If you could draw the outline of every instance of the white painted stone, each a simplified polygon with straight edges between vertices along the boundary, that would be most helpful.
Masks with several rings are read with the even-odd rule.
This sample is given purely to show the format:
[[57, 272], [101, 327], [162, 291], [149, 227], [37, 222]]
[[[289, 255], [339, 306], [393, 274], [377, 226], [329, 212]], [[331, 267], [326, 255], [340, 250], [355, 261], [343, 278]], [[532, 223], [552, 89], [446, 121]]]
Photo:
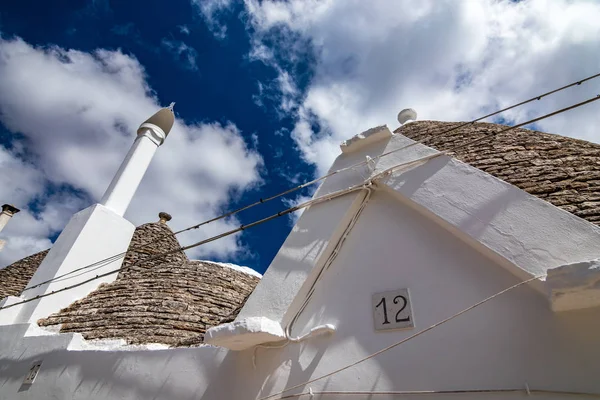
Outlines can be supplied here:
[[155, 129], [149, 129], [145, 128], [137, 137], [111, 183], [102, 198], [100, 203], [114, 211], [117, 214], [123, 216], [129, 205], [156, 151], [166, 137], [163, 132]]
[[600, 259], [570, 264], [548, 270], [548, 274], [546, 284], [548, 286], [551, 304], [554, 311], [562, 311], [575, 310], [593, 307], [600, 307]]
[[[0, 311], [0, 325], [12, 325], [14, 322], [20, 311], [20, 306], [14, 306]], [[8, 306], [23, 301], [23, 298], [14, 296], [8, 296], [0, 300], [0, 308]]]
[[205, 332], [204, 343], [227, 348], [236, 351], [250, 348], [260, 344], [275, 342], [286, 339], [285, 333], [281, 326], [278, 322], [262, 317], [252, 317], [212, 327]]
[[340, 144], [340, 147], [343, 153], [349, 153], [358, 151], [368, 145], [378, 141], [383, 140], [389, 139], [392, 135], [392, 133], [386, 125], [375, 127], [367, 130], [361, 133], [356, 135]]
[[[28, 284], [28, 288], [79, 268], [93, 264], [122, 253], [126, 252], [135, 229], [134, 225], [103, 205], [96, 204], [75, 214], [64, 229]], [[35, 322], [40, 318], [45, 317], [69, 305], [76, 300], [85, 296], [102, 283], [111, 282], [116, 279], [117, 272], [81, 285], [75, 288], [23, 304], [17, 322]], [[31, 299], [39, 295], [59, 290], [65, 287], [77, 284], [99, 275], [118, 269], [123, 261], [123, 257], [107, 262], [103, 262], [92, 268], [80, 271], [35, 288], [23, 291], [22, 298]]]

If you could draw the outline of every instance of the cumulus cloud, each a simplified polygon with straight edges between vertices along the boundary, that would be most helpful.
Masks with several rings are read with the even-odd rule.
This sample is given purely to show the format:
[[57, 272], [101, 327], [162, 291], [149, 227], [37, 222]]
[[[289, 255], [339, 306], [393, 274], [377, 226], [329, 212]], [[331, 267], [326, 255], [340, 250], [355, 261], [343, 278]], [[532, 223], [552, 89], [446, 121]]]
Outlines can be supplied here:
[[[144, 69], [136, 59], [119, 51], [98, 50], [90, 53], [56, 47], [36, 48], [17, 38], [10, 40], [0, 39], [0, 120], [9, 131], [17, 133], [8, 147], [0, 147], [0, 197], [3, 202], [12, 203], [22, 209], [1, 234], [8, 244], [0, 254], [0, 266], [50, 246], [48, 238], [60, 231], [72, 213], [100, 199], [130, 147], [138, 125], [159, 108], [158, 100], [146, 82]], [[232, 124], [189, 124], [178, 118], [170, 135], [158, 151], [125, 216], [136, 225], [157, 220], [158, 211], [172, 212], [171, 227], [176, 230], [215, 216], [232, 197], [253, 186], [260, 184], [261, 156], [247, 145], [237, 127]], [[191, 251], [191, 256], [227, 257], [244, 250], [238, 236], [231, 236]], [[232, 219], [205, 226], [204, 230], [191, 233], [180, 238], [183, 243], [190, 243], [233, 228], [239, 222]]]
[[[546, 0], [457, 2], [450, 0], [399, 1], [375, 0], [367, 2], [359, 0], [293, 0], [282, 2], [246, 0], [254, 48], [250, 55], [279, 70], [282, 82], [299, 78], [293, 69], [304, 57], [297, 56], [307, 51], [314, 56], [311, 80], [303, 91], [296, 96], [297, 107], [290, 107], [290, 92], [281, 87], [281, 108], [292, 112], [297, 122], [291, 135], [307, 161], [316, 165], [320, 173], [325, 171], [339, 152], [338, 143], [358, 132], [383, 123], [395, 128], [398, 124], [394, 118], [400, 109], [411, 107], [417, 110], [420, 119], [451, 120], [467, 120], [596, 73], [600, 70], [600, 23], [600, 3], [584, 0]], [[600, 142], [597, 124], [598, 105], [594, 104], [538, 123], [543, 130]], [[517, 123], [597, 95], [597, 83], [574, 88], [557, 95], [504, 114], [505, 121]]]

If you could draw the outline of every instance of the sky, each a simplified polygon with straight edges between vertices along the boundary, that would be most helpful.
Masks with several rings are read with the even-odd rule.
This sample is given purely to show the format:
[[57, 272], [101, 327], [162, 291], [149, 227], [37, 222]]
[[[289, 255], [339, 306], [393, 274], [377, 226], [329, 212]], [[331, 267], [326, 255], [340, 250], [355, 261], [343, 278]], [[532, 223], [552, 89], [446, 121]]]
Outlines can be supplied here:
[[[138, 125], [160, 108], [175, 100], [176, 124], [164, 144], [159, 148], [125, 216], [136, 225], [157, 221], [160, 210], [174, 216], [169, 224], [175, 231], [289, 188], [325, 173], [340, 152], [338, 143], [373, 126], [387, 124], [392, 130], [397, 127], [396, 114], [403, 108], [414, 108], [422, 120], [465, 121], [600, 72], [600, 2], [589, 0], [412, 0], [300, 0], [278, 1], [191, 0], [153, 1], [63, 0], [56, 2], [25, 0], [0, 4], [0, 202], [13, 204], [22, 210], [0, 234], [8, 243], [0, 254], [0, 267], [50, 246], [73, 214], [99, 200], [133, 142]], [[189, 257], [236, 263], [264, 272], [293, 226], [296, 216], [282, 218], [188, 251]], [[594, 103], [537, 123], [536, 129], [600, 143], [600, 111]], [[181, 244], [190, 244], [282, 210], [312, 195], [313, 187], [179, 236]], [[600, 78], [504, 114], [492, 122], [515, 124], [600, 94]]]

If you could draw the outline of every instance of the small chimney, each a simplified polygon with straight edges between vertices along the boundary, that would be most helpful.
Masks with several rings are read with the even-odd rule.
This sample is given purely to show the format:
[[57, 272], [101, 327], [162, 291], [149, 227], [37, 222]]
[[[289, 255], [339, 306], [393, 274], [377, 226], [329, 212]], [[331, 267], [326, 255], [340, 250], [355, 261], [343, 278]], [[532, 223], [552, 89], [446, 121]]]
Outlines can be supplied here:
[[3, 204], [5, 205], [2, 205], [2, 210], [0, 214], [0, 231], [3, 231], [2, 230], [14, 215], [20, 211], [20, 210], [12, 205], [7, 204]]
[[165, 224], [172, 219], [172, 216], [169, 214], [165, 212], [160, 212], [159, 215], [159, 222]]

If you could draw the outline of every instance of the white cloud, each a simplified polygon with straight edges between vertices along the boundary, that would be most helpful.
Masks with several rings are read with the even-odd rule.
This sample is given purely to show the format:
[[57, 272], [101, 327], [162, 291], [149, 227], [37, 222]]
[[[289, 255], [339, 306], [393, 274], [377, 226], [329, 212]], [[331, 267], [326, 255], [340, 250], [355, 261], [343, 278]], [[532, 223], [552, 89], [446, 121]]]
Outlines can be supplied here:
[[190, 33], [190, 30], [188, 26], [186, 25], [181, 25], [179, 26], [178, 26], [180, 33], [187, 35], [191, 34]]
[[232, 0], [192, 0], [192, 3], [197, 7], [207, 26], [216, 38], [221, 40], [227, 37], [227, 28], [224, 24], [220, 22], [220, 17], [223, 13], [228, 11], [232, 5]]
[[[10, 131], [20, 133], [24, 139], [15, 138], [11, 150], [0, 146], [0, 200], [22, 208], [1, 234], [9, 241], [0, 255], [0, 266], [49, 246], [48, 237], [61, 229], [72, 213], [100, 199], [132, 143], [138, 125], [159, 108], [158, 101], [146, 83], [144, 69], [135, 58], [117, 51], [98, 50], [93, 54], [54, 47], [48, 49], [36, 48], [20, 39], [8, 40], [0, 39], [0, 120]], [[230, 199], [261, 181], [259, 173], [263, 160], [256, 151], [248, 147], [235, 125], [193, 124], [177, 119], [174, 127], [164, 144], [158, 151], [126, 215], [136, 225], [157, 220], [158, 211], [169, 211], [173, 216], [170, 226], [176, 230], [215, 216]], [[223, 258], [244, 250], [237, 236], [231, 236], [191, 251], [192, 256], [214, 256]], [[180, 238], [185, 244], [237, 227], [238, 221], [232, 219], [208, 225], [202, 231], [195, 231]], [[64, 188], [75, 188], [79, 193]]]
[[[367, 128], [386, 123], [392, 128], [398, 127], [395, 117], [400, 109], [411, 107], [417, 110], [420, 119], [451, 120], [467, 120], [598, 72], [600, 68], [600, 23], [600, 3], [586, 0], [547, 0], [458, 2], [451, 0], [398, 1], [376, 0], [292, 0], [284, 2], [264, 2], [246, 0], [255, 45], [249, 57], [261, 60], [279, 70], [282, 81], [294, 80], [293, 66], [302, 61], [301, 53], [309, 51], [314, 55], [313, 76], [305, 93], [295, 96], [281, 86], [281, 109], [292, 111], [298, 120], [292, 136], [308, 162], [315, 163], [320, 173], [325, 171], [339, 152], [339, 142]], [[597, 124], [598, 105], [594, 104], [541, 122], [538, 126], [548, 131], [600, 142]], [[596, 95], [598, 87], [596, 83], [581, 86], [505, 114], [506, 120], [519, 122], [566, 106]], [[300, 103], [298, 108], [290, 107], [290, 96]], [[320, 128], [314, 132], [315, 121]]]
[[181, 62], [184, 67], [191, 70], [198, 70], [197, 61], [198, 54], [196, 50], [185, 43], [185, 42], [177, 40], [171, 40], [164, 37], [161, 43], [164, 48], [174, 56], [176, 61]]

